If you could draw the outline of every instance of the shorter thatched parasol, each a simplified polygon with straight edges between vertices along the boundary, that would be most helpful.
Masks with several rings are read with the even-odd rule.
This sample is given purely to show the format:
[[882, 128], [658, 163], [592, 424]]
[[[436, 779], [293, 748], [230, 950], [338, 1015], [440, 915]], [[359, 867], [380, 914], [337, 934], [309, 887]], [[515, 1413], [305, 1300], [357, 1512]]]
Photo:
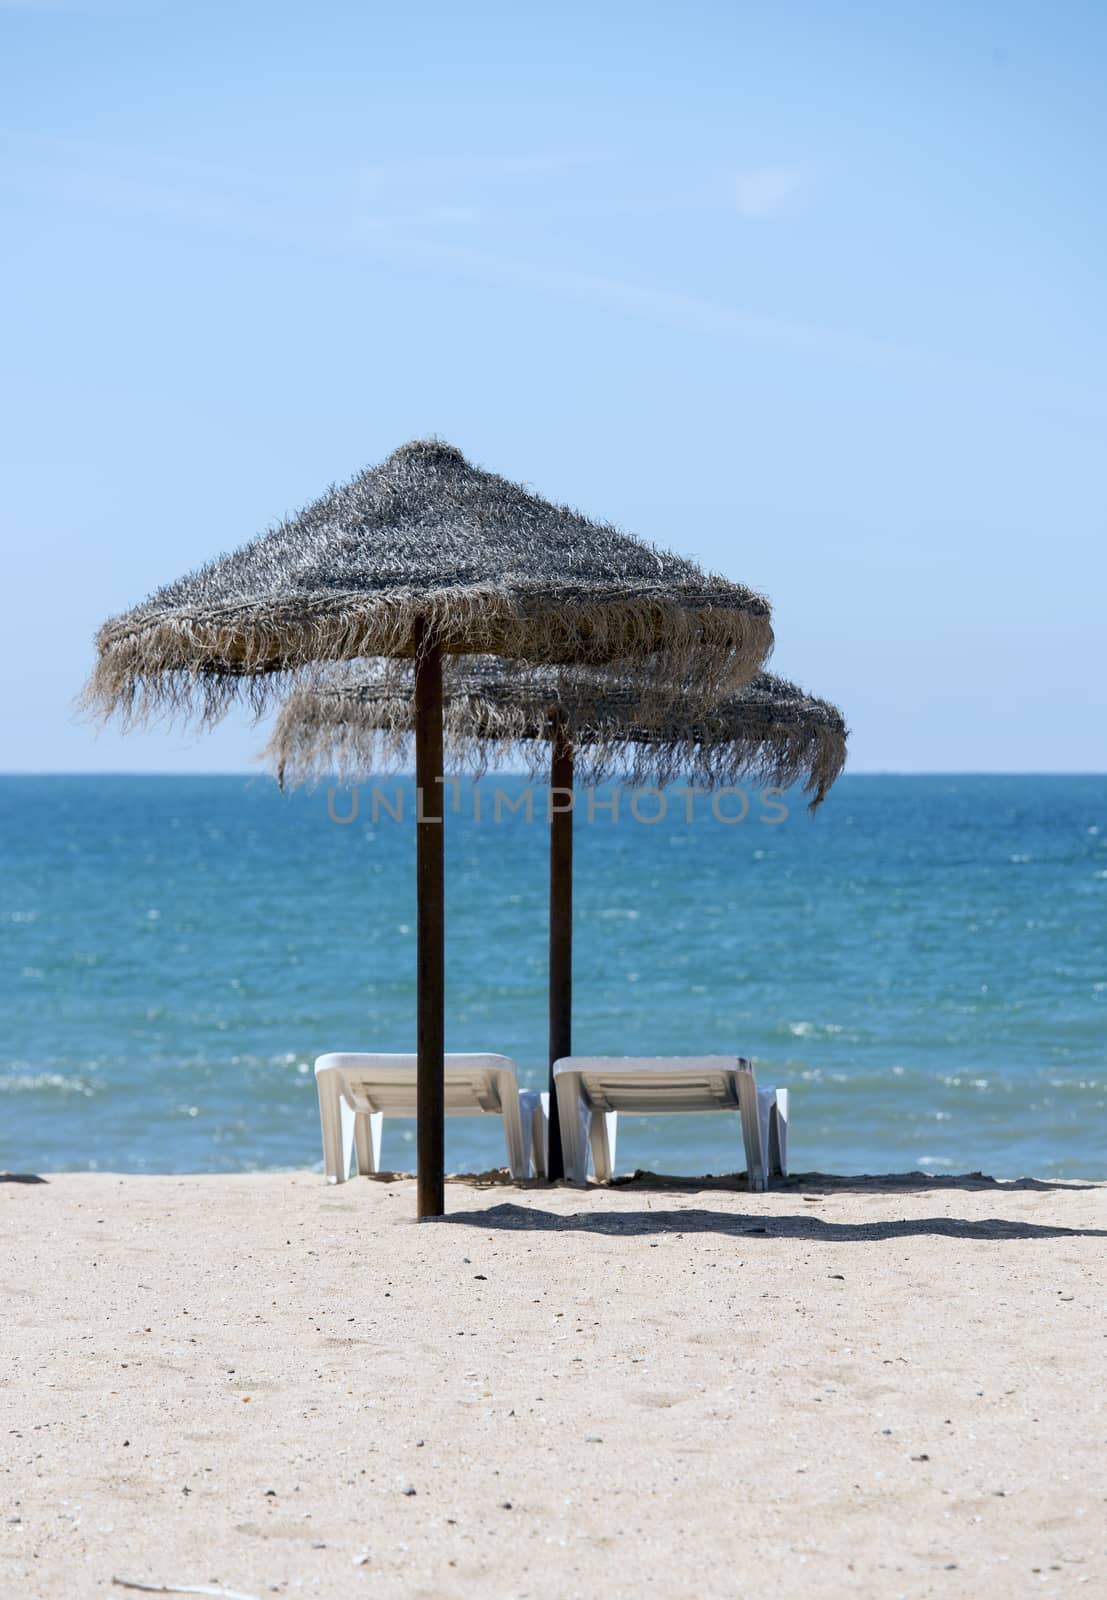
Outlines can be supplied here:
[[[814, 812], [843, 768], [848, 731], [838, 708], [774, 674], [759, 673], [740, 691], [705, 707], [699, 694], [669, 692], [651, 705], [632, 676], [612, 670], [538, 667], [480, 656], [452, 662], [443, 675], [443, 722], [446, 753], [454, 766], [479, 776], [494, 759], [503, 765], [519, 759], [534, 776], [548, 765], [545, 750], [559, 727], [573, 748], [575, 779], [595, 784], [613, 776], [665, 784], [682, 775], [714, 787], [742, 780], [782, 787], [803, 783]], [[335, 667], [288, 698], [264, 755], [274, 764], [280, 781], [311, 782], [328, 775], [346, 779], [409, 765], [413, 727], [410, 667], [359, 662]]]
[[[777, 676], [761, 672], [745, 689], [705, 710], [698, 695], [678, 694], [659, 701], [647, 716], [637, 686], [626, 676], [610, 670], [537, 668], [481, 657], [452, 663], [443, 678], [443, 719], [447, 751], [453, 763], [479, 775], [492, 758], [519, 756], [536, 774], [550, 749], [550, 965], [549, 970], [550, 1176], [563, 1176], [553, 1064], [571, 1052], [573, 786], [578, 778], [594, 783], [617, 774], [664, 784], [681, 775], [706, 788], [750, 780], [784, 788], [803, 782], [814, 812], [843, 768], [848, 734], [841, 711]], [[409, 669], [354, 663], [330, 670], [315, 686], [298, 691], [283, 708], [265, 754], [275, 765], [280, 783], [311, 780], [331, 774], [346, 778], [407, 764], [413, 727]]]

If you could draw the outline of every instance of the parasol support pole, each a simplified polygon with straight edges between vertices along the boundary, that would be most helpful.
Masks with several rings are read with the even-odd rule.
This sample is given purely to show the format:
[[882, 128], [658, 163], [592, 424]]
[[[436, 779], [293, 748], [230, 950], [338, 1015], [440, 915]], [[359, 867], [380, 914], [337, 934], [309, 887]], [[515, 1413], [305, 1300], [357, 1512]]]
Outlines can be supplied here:
[[429, 635], [425, 619], [419, 618], [414, 627], [415, 673], [415, 753], [417, 800], [416, 846], [417, 862], [417, 1214], [420, 1219], [444, 1215], [444, 1060], [445, 1026], [443, 758], [442, 666], [440, 646]]
[[564, 1179], [564, 1164], [553, 1063], [572, 1053], [573, 821], [572, 796], [574, 777], [573, 749], [566, 733], [562, 714], [555, 711], [552, 728], [550, 795], [549, 999], [549, 1123], [548, 1176], [551, 1182]]

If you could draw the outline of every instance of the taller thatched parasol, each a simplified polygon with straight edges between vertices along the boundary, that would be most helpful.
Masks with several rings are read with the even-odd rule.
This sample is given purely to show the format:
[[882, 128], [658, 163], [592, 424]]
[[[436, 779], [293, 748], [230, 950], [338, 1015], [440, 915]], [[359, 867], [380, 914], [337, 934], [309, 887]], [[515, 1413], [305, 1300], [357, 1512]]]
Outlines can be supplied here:
[[419, 1214], [440, 1215], [444, 1202], [442, 1092], [444, 1033], [441, 655], [488, 652], [544, 662], [641, 660], [656, 681], [685, 679], [706, 691], [749, 680], [773, 643], [767, 601], [746, 588], [704, 574], [693, 562], [652, 548], [470, 465], [455, 448], [434, 440], [411, 443], [243, 547], [160, 590], [138, 607], [104, 625], [97, 638], [98, 661], [84, 697], [88, 708], [135, 722], [160, 712], [192, 712], [211, 722], [240, 696], [259, 708], [323, 663], [377, 655], [414, 658], [414, 735], [417, 781], [424, 797], [417, 841], [418, 916]]
[[98, 660], [85, 694], [91, 708], [139, 719], [150, 713], [196, 708], [210, 720], [243, 693], [256, 705], [288, 692], [287, 679], [321, 662], [378, 656], [413, 657], [416, 622], [444, 654], [494, 653], [536, 662], [595, 662], [662, 657], [673, 680], [687, 671], [707, 691], [749, 681], [773, 643], [768, 602], [750, 589], [704, 573], [693, 561], [662, 551], [469, 464], [457, 449], [434, 440], [410, 443], [256, 539], [159, 591], [134, 609], [105, 623], [97, 636]]
[[[594, 782], [617, 773], [666, 784], [679, 774], [706, 788], [750, 779], [786, 788], [803, 781], [815, 811], [845, 764], [847, 732], [840, 710], [778, 677], [761, 672], [739, 693], [705, 709], [697, 697], [683, 694], [643, 711], [634, 681], [609, 669], [529, 667], [489, 657], [452, 662], [444, 680], [444, 727], [450, 756], [479, 774], [493, 753], [500, 758], [522, 754], [533, 772], [550, 746], [550, 956], [549, 975], [550, 1177], [563, 1176], [553, 1065], [571, 1052], [572, 996], [572, 881], [574, 768]], [[410, 668], [357, 663], [333, 668], [318, 683], [295, 694], [283, 708], [267, 751], [281, 782], [310, 780], [330, 772], [347, 778], [403, 763], [412, 731]]]

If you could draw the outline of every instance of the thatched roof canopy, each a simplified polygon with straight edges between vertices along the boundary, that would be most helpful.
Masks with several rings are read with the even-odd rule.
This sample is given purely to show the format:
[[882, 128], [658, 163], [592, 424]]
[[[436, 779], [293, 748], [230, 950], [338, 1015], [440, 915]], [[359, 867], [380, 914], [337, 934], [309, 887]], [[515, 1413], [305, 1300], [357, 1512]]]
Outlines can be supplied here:
[[[521, 759], [535, 773], [544, 765], [556, 715], [573, 746], [581, 781], [596, 782], [615, 774], [664, 784], [683, 774], [710, 787], [747, 780], [786, 787], [802, 781], [817, 808], [844, 766], [848, 731], [839, 708], [772, 674], [760, 673], [741, 691], [705, 710], [699, 697], [683, 694], [658, 701], [651, 716], [632, 677], [609, 670], [537, 667], [485, 657], [450, 662], [444, 676], [444, 721], [449, 760], [463, 769], [481, 772], [492, 757]], [[282, 782], [309, 780], [330, 774], [348, 778], [400, 766], [410, 759], [409, 737], [412, 729], [410, 668], [361, 662], [329, 670], [318, 682], [295, 693], [282, 710], [266, 753]]]
[[622, 661], [653, 656], [673, 677], [709, 687], [747, 682], [767, 656], [772, 640], [768, 602], [747, 588], [704, 573], [693, 561], [659, 550], [468, 463], [456, 448], [433, 440], [410, 443], [241, 548], [162, 588], [136, 608], [106, 623], [97, 637], [99, 661], [85, 695], [92, 708], [130, 716], [196, 706], [210, 720], [241, 694], [259, 707], [314, 663], [412, 655], [413, 625], [419, 617], [446, 654], [488, 652], [536, 662]]

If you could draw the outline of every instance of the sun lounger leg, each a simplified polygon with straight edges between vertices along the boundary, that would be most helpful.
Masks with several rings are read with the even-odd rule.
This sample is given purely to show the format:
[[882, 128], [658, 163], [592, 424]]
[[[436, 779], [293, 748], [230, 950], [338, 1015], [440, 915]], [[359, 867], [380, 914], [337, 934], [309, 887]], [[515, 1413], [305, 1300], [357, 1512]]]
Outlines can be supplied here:
[[517, 1180], [529, 1178], [531, 1174], [529, 1140], [524, 1141], [523, 1116], [520, 1101], [522, 1097], [513, 1092], [501, 1096], [502, 1118], [508, 1162], [512, 1177]]
[[595, 1178], [598, 1183], [609, 1183], [614, 1175], [617, 1127], [617, 1113], [594, 1111], [591, 1116], [590, 1138]]
[[763, 1131], [760, 1098], [752, 1073], [740, 1071], [736, 1076], [748, 1182], [751, 1190], [763, 1191], [767, 1185], [765, 1156], [768, 1108], [765, 1109], [765, 1126]]
[[548, 1155], [548, 1094], [524, 1090], [519, 1092], [519, 1100], [522, 1129], [523, 1149], [530, 1157], [530, 1168], [527, 1175], [543, 1178], [547, 1175]]
[[770, 1149], [771, 1127], [776, 1099], [776, 1090], [772, 1088], [759, 1088], [757, 1094], [758, 1123], [760, 1136], [760, 1143], [765, 1181], [763, 1187], [767, 1188], [772, 1174], [772, 1164], [770, 1158]]
[[770, 1178], [777, 1176], [786, 1178], [788, 1173], [787, 1150], [788, 1124], [788, 1089], [778, 1089], [776, 1093], [770, 1117], [769, 1132], [768, 1163]]
[[357, 1113], [354, 1126], [354, 1142], [356, 1161], [356, 1170], [359, 1175], [370, 1175], [380, 1171], [383, 1113]]
[[356, 1141], [356, 1132], [358, 1117], [352, 1106], [348, 1104], [343, 1095], [340, 1102], [341, 1138], [342, 1145], [343, 1175], [349, 1177], [351, 1167], [351, 1158], [355, 1157]]
[[570, 1072], [556, 1074], [555, 1078], [562, 1143], [565, 1178], [571, 1183], [582, 1184], [587, 1181], [588, 1145], [586, 1130], [587, 1113], [582, 1106], [579, 1074]]
[[322, 1073], [317, 1078], [325, 1176], [328, 1182], [337, 1184], [345, 1181], [348, 1171], [349, 1144], [343, 1138], [343, 1103], [337, 1073]]

